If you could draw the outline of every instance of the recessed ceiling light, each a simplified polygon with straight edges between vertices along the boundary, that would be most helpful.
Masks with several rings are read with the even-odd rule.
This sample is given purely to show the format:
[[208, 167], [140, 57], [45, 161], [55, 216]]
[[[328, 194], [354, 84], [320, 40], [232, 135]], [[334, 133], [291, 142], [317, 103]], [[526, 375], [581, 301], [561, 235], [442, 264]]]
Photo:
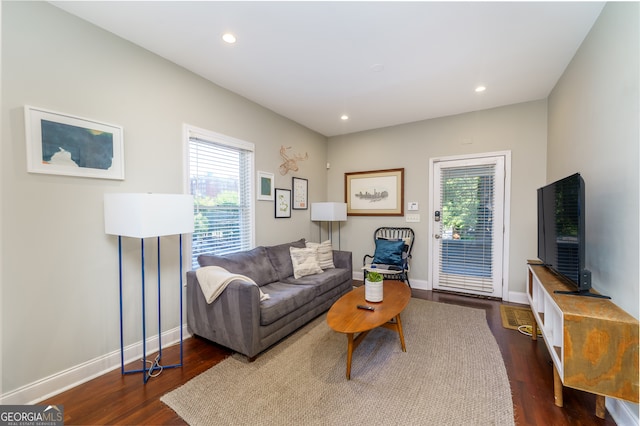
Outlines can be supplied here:
[[476, 87], [475, 92], [480, 93], [485, 91], [486, 89], [486, 87], [481, 85], [481, 86]]
[[349, 118], [349, 116], [345, 114], [343, 114], [340, 118], [342, 119], [340, 120], [347, 121]]
[[229, 33], [225, 33], [224, 35], [223, 33], [222, 39], [226, 42], [230, 44], [232, 44], [236, 42], [236, 38], [233, 34]]

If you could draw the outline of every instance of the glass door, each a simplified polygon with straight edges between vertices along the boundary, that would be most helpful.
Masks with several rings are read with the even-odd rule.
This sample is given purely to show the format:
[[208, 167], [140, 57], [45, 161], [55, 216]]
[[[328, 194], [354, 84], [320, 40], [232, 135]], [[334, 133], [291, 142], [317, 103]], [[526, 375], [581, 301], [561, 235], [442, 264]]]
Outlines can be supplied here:
[[471, 159], [435, 161], [433, 169], [432, 188], [434, 210], [432, 214], [433, 226], [432, 272], [433, 288], [437, 290], [444, 290], [502, 298], [502, 291], [504, 212], [504, 156]]

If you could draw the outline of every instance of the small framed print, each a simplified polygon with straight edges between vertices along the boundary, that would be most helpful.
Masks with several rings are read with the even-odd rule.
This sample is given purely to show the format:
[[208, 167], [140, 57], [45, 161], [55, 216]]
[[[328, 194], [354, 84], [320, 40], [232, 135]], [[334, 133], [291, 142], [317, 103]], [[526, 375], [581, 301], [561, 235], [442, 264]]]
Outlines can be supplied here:
[[291, 218], [291, 190], [285, 189], [275, 188], [275, 218]]
[[295, 210], [306, 210], [308, 207], [308, 180], [302, 178], [292, 177], [292, 208]]
[[274, 200], [274, 175], [275, 174], [261, 171], [257, 171], [257, 200], [272, 201]]

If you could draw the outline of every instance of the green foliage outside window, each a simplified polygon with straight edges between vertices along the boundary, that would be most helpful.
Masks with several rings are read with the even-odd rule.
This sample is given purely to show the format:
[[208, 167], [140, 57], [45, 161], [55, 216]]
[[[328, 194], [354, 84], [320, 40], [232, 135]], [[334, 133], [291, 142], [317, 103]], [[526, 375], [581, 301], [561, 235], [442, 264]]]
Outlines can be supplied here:
[[478, 195], [478, 190], [480, 182], [480, 177], [476, 176], [472, 177], [461, 177], [446, 179], [444, 183], [443, 191], [442, 210], [443, 229], [452, 230], [454, 237], [458, 235], [460, 239], [471, 239], [475, 237], [472, 232], [477, 222], [477, 215], [480, 202]]
[[486, 239], [492, 231], [493, 185], [491, 176], [458, 176], [444, 179], [442, 199], [442, 214], [443, 230], [451, 232], [451, 238], [465, 240]]
[[204, 212], [210, 212], [209, 215], [218, 208], [223, 207], [221, 208], [239, 207], [238, 193], [233, 191], [221, 191], [215, 198], [207, 196], [199, 195], [195, 197], [196, 213], [194, 217], [195, 233], [204, 236], [211, 236], [214, 230], [215, 223], [212, 223]]

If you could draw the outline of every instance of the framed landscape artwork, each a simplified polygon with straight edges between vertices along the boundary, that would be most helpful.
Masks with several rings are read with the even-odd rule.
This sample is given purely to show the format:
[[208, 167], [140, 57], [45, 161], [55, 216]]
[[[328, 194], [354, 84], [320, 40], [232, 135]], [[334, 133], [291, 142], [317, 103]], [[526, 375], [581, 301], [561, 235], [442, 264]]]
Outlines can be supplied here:
[[25, 106], [25, 122], [27, 153], [27, 170], [31, 173], [36, 173], [122, 180], [124, 179], [123, 129], [119, 126], [46, 110], [30, 106]]
[[293, 197], [292, 208], [295, 210], [304, 210], [308, 208], [308, 180], [302, 178], [292, 177], [292, 186], [293, 190], [292, 197]]
[[274, 175], [275, 174], [261, 171], [257, 171], [257, 200], [272, 201], [274, 200]]
[[354, 216], [404, 216], [404, 168], [359, 172], [345, 173], [345, 200], [347, 204], [347, 215]]
[[291, 218], [291, 190], [285, 189], [275, 188], [275, 218]]

